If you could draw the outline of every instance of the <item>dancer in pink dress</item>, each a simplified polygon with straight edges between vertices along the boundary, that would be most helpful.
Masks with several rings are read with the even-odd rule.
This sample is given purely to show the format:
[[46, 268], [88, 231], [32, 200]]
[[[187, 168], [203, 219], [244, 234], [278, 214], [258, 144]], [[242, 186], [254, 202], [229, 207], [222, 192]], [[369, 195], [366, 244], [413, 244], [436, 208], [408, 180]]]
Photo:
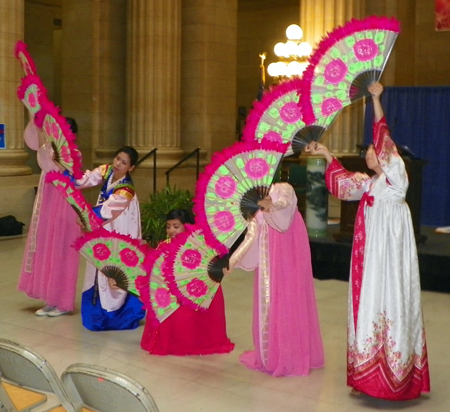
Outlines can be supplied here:
[[[35, 312], [37, 316], [48, 316], [53, 317], [63, 315], [73, 311], [76, 293], [76, 285], [78, 276], [79, 254], [71, 245], [81, 234], [80, 228], [76, 222], [78, 217], [75, 212], [57, 190], [52, 183], [45, 182], [46, 173], [56, 170], [60, 170], [53, 160], [54, 154], [51, 145], [42, 138], [32, 119], [25, 130], [24, 137], [27, 145], [33, 150], [37, 150], [37, 157], [38, 163], [42, 170], [33, 209], [18, 285], [18, 290], [25, 292], [29, 297], [45, 301], [45, 306]], [[73, 119], [67, 118], [73, 133], [76, 134], [76, 124]]]
[[[175, 312], [162, 322], [158, 323], [152, 317], [148, 315], [141, 341], [141, 347], [153, 355], [176, 355], [180, 356], [191, 355], [203, 355], [223, 353], [228, 353], [233, 350], [234, 345], [227, 336], [224, 301], [222, 289], [220, 285], [207, 311], [196, 311], [189, 307], [181, 305]], [[166, 219], [167, 223], [166, 229], [168, 240], [185, 231], [185, 223], [194, 223], [187, 210], [182, 209], [176, 209], [169, 212]]]
[[229, 274], [233, 267], [237, 266], [249, 271], [256, 269], [254, 286], [253, 337], [255, 349], [244, 353], [240, 358], [241, 362], [249, 368], [261, 371], [274, 376], [285, 376], [308, 375], [311, 369], [324, 367], [324, 354], [315, 297], [309, 242], [304, 222], [297, 208], [297, 200], [293, 187], [286, 183], [275, 183], [270, 190], [269, 197], [259, 202], [261, 209], [250, 223], [247, 234], [243, 242], [231, 256], [229, 270], [225, 270], [225, 274]]

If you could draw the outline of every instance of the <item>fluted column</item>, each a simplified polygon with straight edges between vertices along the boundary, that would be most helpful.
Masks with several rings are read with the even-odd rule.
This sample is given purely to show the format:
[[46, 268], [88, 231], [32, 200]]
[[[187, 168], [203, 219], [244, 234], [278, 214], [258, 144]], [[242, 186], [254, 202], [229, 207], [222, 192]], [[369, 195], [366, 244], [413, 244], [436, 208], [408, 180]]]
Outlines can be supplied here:
[[181, 123], [183, 132], [182, 141], [182, 148], [201, 147], [207, 156], [232, 144], [236, 139], [237, 38], [237, 13], [238, 9], [237, 0], [183, 0], [182, 85]]
[[25, 163], [29, 156], [24, 149], [23, 131], [24, 127], [24, 105], [17, 99], [16, 90], [20, 83], [20, 78], [25, 75], [19, 63], [14, 56], [14, 49], [16, 41], [24, 38], [24, 0], [1, 0], [0, 5], [0, 119], [0, 123], [4, 125], [4, 133], [1, 138], [2, 144], [0, 151], [0, 176], [18, 176], [32, 174], [31, 168]]
[[[180, 77], [181, 41], [181, 2], [177, 0], [134, 0], [126, 2], [128, 6], [127, 14], [128, 24], [127, 49], [127, 137], [129, 142], [143, 155], [153, 148], [158, 148], [158, 168], [168, 168], [181, 158], [182, 152], [180, 145]], [[151, 166], [152, 162], [148, 160], [140, 167]]]
[[[304, 40], [309, 42], [314, 45], [318, 44], [322, 38], [336, 27], [342, 25], [352, 18], [361, 18], [363, 14], [363, 2], [359, 0], [302, 0], [300, 12], [300, 25], [304, 32]], [[364, 107], [363, 101], [359, 101], [345, 108], [337, 117], [329, 129], [323, 137], [323, 141], [332, 151], [336, 155], [352, 155], [357, 153], [357, 149], [356, 145], [363, 141], [363, 129]]]
[[63, 45], [62, 50], [62, 106], [64, 115], [74, 117], [78, 124], [77, 143], [82, 152], [84, 166], [90, 168], [94, 165], [110, 162], [115, 151], [126, 143], [125, 132], [125, 106], [126, 85], [125, 81], [126, 15], [126, 0], [62, 0]]

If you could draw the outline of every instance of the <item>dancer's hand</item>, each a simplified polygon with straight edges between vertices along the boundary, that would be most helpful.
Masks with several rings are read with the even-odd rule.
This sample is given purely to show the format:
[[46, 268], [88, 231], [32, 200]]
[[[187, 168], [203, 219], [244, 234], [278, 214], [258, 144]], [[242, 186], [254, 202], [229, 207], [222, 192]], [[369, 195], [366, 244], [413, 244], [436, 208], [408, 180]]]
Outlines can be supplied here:
[[320, 155], [324, 156], [327, 161], [328, 165], [332, 162], [333, 158], [330, 153], [327, 147], [319, 142], [313, 141], [306, 146], [304, 150], [306, 153], [310, 153], [313, 155]]
[[368, 90], [371, 95], [373, 99], [379, 99], [381, 95], [383, 92], [384, 88], [382, 84], [378, 82], [375, 82], [368, 86]]
[[115, 289], [115, 290], [119, 289], [115, 280], [111, 278], [107, 278], [108, 284], [111, 289]]

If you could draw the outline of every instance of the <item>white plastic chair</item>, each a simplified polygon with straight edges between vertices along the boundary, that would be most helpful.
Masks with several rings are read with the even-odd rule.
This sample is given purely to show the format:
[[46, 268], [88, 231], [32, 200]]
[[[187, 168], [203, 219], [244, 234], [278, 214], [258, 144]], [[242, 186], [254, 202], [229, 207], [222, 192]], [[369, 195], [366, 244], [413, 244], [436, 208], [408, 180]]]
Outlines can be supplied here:
[[[75, 412], [63, 385], [58, 376], [52, 367], [42, 356], [30, 349], [18, 343], [8, 340], [0, 338], [0, 410], [4, 410], [10, 412], [25, 412], [36, 411], [38, 407], [40, 411], [53, 409], [57, 407], [62, 407], [68, 412]], [[26, 403], [28, 396], [31, 400]]]
[[98, 366], [79, 363], [71, 365], [64, 371], [61, 378], [69, 396], [77, 411], [87, 408], [100, 412], [160, 412], [154, 400], [148, 391], [141, 385], [129, 377], [119, 372]]

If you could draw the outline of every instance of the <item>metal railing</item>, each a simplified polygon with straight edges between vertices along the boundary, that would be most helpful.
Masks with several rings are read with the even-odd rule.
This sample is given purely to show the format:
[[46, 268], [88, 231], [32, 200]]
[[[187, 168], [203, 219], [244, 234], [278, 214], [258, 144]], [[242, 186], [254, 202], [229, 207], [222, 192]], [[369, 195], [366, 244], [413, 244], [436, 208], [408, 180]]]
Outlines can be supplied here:
[[157, 192], [156, 191], [157, 170], [157, 148], [154, 148], [137, 162], [136, 165], [137, 166], [149, 157], [153, 155], [153, 193]]
[[198, 181], [200, 166], [200, 152], [201, 148], [197, 147], [196, 149], [187, 155], [183, 158], [177, 163], [168, 170], [165, 172], [166, 176], [166, 185], [169, 185], [170, 177], [170, 173], [177, 168], [186, 161], [195, 155], [196, 155], [196, 178]]

